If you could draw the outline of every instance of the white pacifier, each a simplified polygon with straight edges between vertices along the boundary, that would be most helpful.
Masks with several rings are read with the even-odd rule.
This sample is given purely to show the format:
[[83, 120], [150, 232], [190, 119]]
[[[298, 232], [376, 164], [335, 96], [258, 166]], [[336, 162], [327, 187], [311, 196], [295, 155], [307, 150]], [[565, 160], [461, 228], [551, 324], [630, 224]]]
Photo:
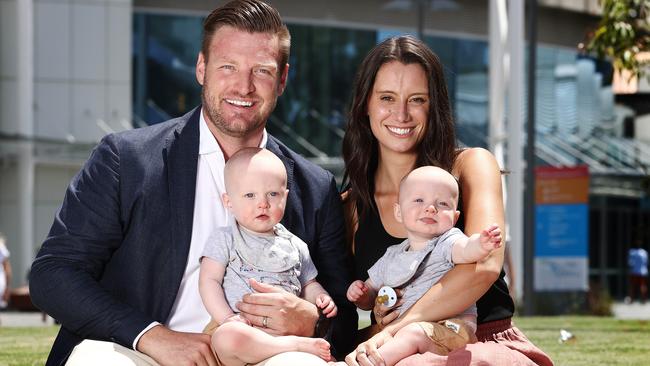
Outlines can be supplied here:
[[380, 288], [376, 301], [378, 304], [382, 304], [388, 308], [392, 308], [396, 304], [398, 299], [396, 293], [394, 289], [388, 286], [384, 286]]

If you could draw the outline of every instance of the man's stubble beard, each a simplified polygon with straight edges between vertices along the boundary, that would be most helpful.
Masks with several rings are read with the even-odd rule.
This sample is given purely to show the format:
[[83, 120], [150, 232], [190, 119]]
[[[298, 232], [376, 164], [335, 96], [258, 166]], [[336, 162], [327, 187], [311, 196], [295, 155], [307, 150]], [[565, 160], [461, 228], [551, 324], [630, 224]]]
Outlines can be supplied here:
[[264, 127], [270, 115], [275, 108], [277, 101], [277, 97], [275, 98], [267, 115], [253, 116], [254, 120], [250, 123], [229, 124], [225, 119], [218, 108], [220, 98], [207, 96], [206, 87], [204, 84], [201, 94], [203, 106], [207, 112], [211, 122], [219, 131], [228, 136], [239, 138], [245, 137], [259, 129]]

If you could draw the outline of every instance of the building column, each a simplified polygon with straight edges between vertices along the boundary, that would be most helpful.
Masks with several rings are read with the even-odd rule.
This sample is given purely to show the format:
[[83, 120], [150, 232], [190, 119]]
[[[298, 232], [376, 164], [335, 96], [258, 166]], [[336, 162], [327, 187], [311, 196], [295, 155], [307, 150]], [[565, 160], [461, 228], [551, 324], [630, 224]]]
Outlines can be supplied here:
[[20, 239], [20, 250], [16, 259], [12, 261], [14, 267], [14, 286], [21, 286], [26, 284], [26, 275], [31, 266], [35, 253], [36, 246], [34, 240], [34, 196], [35, 174], [35, 168], [32, 142], [25, 142], [20, 144], [17, 168], [19, 185], [18, 190], [18, 216]]
[[[524, 267], [523, 249], [524, 245], [523, 210], [523, 186], [524, 176], [522, 132], [523, 128], [524, 64], [524, 8], [521, 1], [509, 1], [506, 7], [506, 0], [489, 0], [489, 50], [490, 54], [489, 81], [489, 139], [490, 149], [495, 156], [500, 167], [511, 172], [504, 179], [504, 202], [506, 206], [506, 237], [509, 242], [509, 249], [513, 267], [511, 271], [515, 277], [515, 292], [518, 298], [523, 294], [523, 275]], [[504, 145], [506, 141], [505, 126], [506, 120], [505, 107], [506, 93], [508, 97], [507, 121], [508, 125], [507, 154]]]
[[33, 108], [34, 104], [34, 10], [33, 0], [17, 0], [17, 29], [16, 33], [17, 41], [17, 128], [19, 137], [28, 141], [20, 143], [18, 162], [18, 195], [17, 199], [19, 226], [19, 251], [12, 262], [14, 266], [14, 286], [24, 285], [26, 281], [25, 275], [30, 267], [34, 254], [34, 160], [32, 139], [34, 135], [33, 130], [34, 112]]
[[505, 168], [504, 148], [505, 134], [505, 113], [506, 81], [509, 65], [509, 56], [506, 49], [508, 32], [508, 24], [506, 4], [506, 0], [490, 0], [489, 5], [489, 94], [488, 102], [489, 114], [489, 148], [495, 156], [501, 168]]

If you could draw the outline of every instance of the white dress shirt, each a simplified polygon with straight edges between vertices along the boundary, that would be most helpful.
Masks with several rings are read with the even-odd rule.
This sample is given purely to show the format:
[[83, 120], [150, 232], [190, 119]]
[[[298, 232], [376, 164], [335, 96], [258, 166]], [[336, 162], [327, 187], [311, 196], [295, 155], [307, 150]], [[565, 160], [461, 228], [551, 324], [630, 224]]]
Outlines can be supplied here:
[[[225, 191], [223, 174], [225, 165], [225, 158], [219, 145], [209, 129], [201, 109], [199, 125], [199, 154], [197, 166], [197, 173], [192, 232], [189, 252], [185, 270], [178, 293], [166, 326], [175, 331], [199, 333], [208, 324], [210, 317], [202, 302], [198, 289], [199, 271], [199, 260], [205, 243], [210, 234], [215, 228], [230, 225], [232, 218], [223, 205], [220, 197]], [[140, 336], [159, 323], [152, 323], [139, 334], [134, 341], [134, 350]], [[268, 137], [265, 129], [260, 147], [265, 147]]]

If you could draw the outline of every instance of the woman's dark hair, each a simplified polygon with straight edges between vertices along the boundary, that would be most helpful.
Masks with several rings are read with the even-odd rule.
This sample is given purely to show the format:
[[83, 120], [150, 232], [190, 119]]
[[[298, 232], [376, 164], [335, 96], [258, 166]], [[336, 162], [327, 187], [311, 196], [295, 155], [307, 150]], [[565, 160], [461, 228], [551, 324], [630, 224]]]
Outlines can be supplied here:
[[454, 126], [442, 64], [436, 54], [421, 41], [411, 36], [397, 36], [385, 40], [373, 48], [363, 61], [356, 76], [353, 88], [353, 96], [349, 114], [347, 127], [343, 140], [342, 152], [345, 165], [343, 184], [344, 189], [349, 191], [349, 198], [357, 207], [360, 202], [363, 210], [374, 206], [371, 183], [378, 165], [378, 150], [377, 141], [371, 131], [367, 108], [377, 74], [382, 65], [394, 61], [406, 64], [420, 64], [428, 78], [429, 100], [429, 114], [424, 136], [417, 147], [418, 154], [414, 168], [427, 165], [435, 165], [450, 172], [456, 155], [456, 140]]
[[283, 71], [289, 59], [290, 45], [290, 35], [288, 29], [281, 19], [279, 12], [274, 8], [262, 1], [258, 0], [234, 0], [212, 11], [204, 21], [203, 27], [202, 52], [206, 61], [209, 55], [209, 46], [215, 32], [221, 27], [226, 25], [251, 33], [265, 33], [277, 35], [280, 47], [280, 59], [278, 60], [279, 72]]

